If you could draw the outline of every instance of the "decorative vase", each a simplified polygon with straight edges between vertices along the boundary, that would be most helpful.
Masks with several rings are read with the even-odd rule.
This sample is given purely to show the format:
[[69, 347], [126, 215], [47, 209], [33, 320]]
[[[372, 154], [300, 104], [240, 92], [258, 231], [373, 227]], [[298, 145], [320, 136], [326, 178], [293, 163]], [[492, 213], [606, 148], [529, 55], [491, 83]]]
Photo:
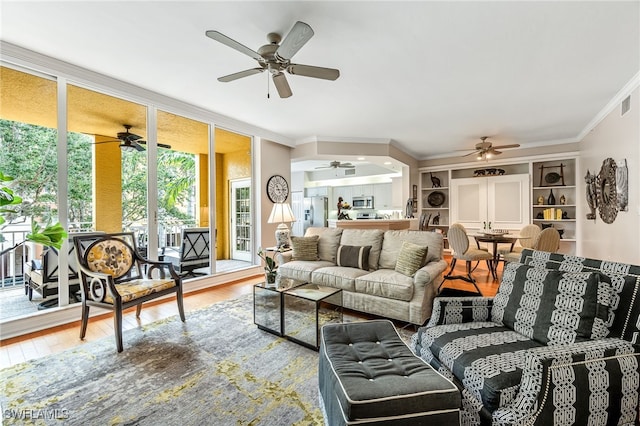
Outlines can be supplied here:
[[551, 188], [550, 193], [550, 194], [547, 200], [547, 204], [551, 205], [555, 205], [556, 204], [556, 200], [554, 194], [553, 195], [553, 191]]
[[276, 278], [277, 274], [275, 270], [273, 271], [265, 271], [265, 275], [266, 283], [267, 287], [274, 287], [276, 283]]

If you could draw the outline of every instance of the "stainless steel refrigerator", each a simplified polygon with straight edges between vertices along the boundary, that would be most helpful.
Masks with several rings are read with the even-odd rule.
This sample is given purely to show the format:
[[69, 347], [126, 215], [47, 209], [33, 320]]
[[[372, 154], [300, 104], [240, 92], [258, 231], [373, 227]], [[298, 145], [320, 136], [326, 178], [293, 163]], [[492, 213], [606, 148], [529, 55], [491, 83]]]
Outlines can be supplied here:
[[327, 227], [328, 209], [328, 197], [310, 197], [304, 199], [303, 207], [304, 209], [304, 222], [303, 227], [305, 233], [308, 227]]

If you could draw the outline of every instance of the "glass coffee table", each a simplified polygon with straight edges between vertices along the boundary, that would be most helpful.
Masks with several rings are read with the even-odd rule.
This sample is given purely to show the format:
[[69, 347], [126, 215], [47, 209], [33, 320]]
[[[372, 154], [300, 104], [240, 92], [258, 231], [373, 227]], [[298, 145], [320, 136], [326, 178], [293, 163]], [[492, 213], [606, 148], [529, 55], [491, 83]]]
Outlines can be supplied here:
[[284, 278], [280, 278], [279, 283], [277, 287], [272, 284], [267, 285], [266, 282], [255, 284], [253, 288], [254, 302], [254, 322], [260, 329], [274, 334], [278, 336], [283, 336], [283, 292], [297, 286], [307, 283], [304, 281]]
[[315, 350], [319, 350], [320, 342], [320, 330], [323, 325], [330, 323], [342, 323], [343, 319], [342, 298], [342, 289], [317, 285], [308, 283], [297, 286], [283, 292], [283, 335], [292, 341]]
[[253, 288], [254, 298], [254, 322], [258, 328], [315, 350], [319, 350], [319, 331], [324, 324], [343, 321], [342, 303], [342, 290], [308, 283], [298, 280], [282, 278], [278, 287], [268, 286], [264, 283], [255, 284]]

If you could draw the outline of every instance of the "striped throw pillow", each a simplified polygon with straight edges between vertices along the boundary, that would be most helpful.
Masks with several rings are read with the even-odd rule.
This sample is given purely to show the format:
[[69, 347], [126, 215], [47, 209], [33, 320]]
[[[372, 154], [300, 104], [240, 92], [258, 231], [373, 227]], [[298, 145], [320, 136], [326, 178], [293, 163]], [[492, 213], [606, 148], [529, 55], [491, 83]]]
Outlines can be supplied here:
[[368, 270], [369, 256], [372, 246], [360, 246], [340, 245], [337, 252], [337, 262], [338, 266], [358, 268], [364, 270]]
[[302, 237], [291, 236], [293, 254], [292, 252], [292, 260], [315, 261], [319, 259], [318, 254], [318, 245], [319, 235], [314, 235], [316, 236]]
[[407, 276], [413, 277], [422, 264], [427, 254], [428, 248], [427, 246], [421, 246], [404, 240], [396, 264], [395, 271]]

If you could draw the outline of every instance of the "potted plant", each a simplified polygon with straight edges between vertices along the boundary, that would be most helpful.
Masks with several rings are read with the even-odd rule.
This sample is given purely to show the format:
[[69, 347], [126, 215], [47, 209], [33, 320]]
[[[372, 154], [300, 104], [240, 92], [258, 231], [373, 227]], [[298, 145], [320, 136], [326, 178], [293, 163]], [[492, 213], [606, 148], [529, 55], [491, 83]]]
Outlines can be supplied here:
[[[26, 240], [42, 244], [42, 245], [54, 247], [60, 249], [64, 240], [68, 234], [62, 227], [59, 222], [53, 225], [49, 223], [44, 228], [34, 220], [32, 220], [32, 232], [26, 235]], [[5, 175], [1, 170], [0, 173], [0, 201], [0, 225], [5, 224], [5, 216], [11, 214], [17, 214], [21, 212], [16, 207], [22, 203], [22, 198], [17, 195], [7, 186], [15, 178]], [[13, 247], [6, 251], [16, 248]], [[20, 241], [16, 246], [22, 243]]]
[[270, 257], [262, 248], [259, 248], [258, 255], [264, 262], [265, 277], [267, 285], [275, 285], [276, 281], [277, 270], [278, 266], [275, 260], [275, 256], [278, 251], [274, 251]]

